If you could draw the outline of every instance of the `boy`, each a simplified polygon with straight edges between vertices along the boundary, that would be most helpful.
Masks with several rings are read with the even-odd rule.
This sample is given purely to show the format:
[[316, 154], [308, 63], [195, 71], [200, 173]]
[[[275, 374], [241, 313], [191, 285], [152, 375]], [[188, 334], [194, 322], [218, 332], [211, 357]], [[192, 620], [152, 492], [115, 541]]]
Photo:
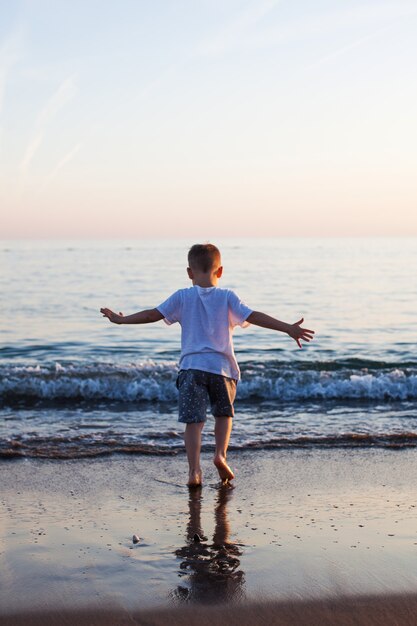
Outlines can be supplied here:
[[209, 399], [215, 420], [215, 449], [214, 463], [223, 482], [233, 480], [234, 475], [226, 460], [234, 412], [233, 405], [240, 373], [233, 349], [232, 333], [235, 326], [255, 325], [286, 333], [295, 340], [301, 349], [301, 340], [309, 342], [313, 337], [314, 331], [301, 328], [303, 318], [293, 324], [288, 324], [246, 306], [233, 291], [216, 287], [223, 271], [220, 252], [213, 244], [197, 244], [192, 246], [188, 254], [188, 275], [194, 287], [178, 290], [156, 308], [125, 316], [121, 313], [117, 314], [107, 308], [102, 308], [100, 312], [112, 322], [118, 324], [142, 324], [156, 322], [162, 319], [169, 325], [176, 322], [181, 323], [181, 352], [177, 385], [179, 392], [179, 421], [186, 424], [184, 437], [189, 467], [188, 487], [201, 486], [202, 474], [200, 464], [201, 435], [206, 418], [206, 410]]

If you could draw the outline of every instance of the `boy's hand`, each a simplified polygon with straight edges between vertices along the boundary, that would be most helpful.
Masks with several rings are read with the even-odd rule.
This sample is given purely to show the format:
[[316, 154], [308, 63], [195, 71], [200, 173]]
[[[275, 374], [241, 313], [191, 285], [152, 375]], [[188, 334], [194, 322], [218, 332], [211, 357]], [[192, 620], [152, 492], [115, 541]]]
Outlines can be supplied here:
[[301, 328], [301, 324], [304, 322], [304, 318], [301, 318], [299, 321], [291, 325], [288, 331], [289, 336], [293, 338], [296, 341], [299, 348], [302, 348], [301, 340], [308, 342], [313, 339], [314, 331], [309, 329]]
[[108, 318], [112, 323], [118, 324], [122, 324], [123, 322], [121, 318], [123, 318], [123, 313], [119, 312], [119, 314], [114, 313], [113, 311], [107, 308], [101, 308], [100, 311], [103, 315], [103, 316]]

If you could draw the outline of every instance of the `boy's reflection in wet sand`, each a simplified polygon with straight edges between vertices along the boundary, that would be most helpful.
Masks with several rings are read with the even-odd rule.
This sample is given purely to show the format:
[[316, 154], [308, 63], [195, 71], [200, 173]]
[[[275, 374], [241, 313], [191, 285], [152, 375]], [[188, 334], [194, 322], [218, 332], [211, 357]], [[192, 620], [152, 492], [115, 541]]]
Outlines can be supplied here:
[[187, 544], [175, 551], [176, 556], [182, 559], [180, 566], [180, 576], [187, 577], [187, 586], [180, 584], [173, 593], [175, 599], [185, 602], [216, 603], [242, 599], [244, 595], [244, 572], [238, 569], [242, 552], [239, 548], [239, 544], [229, 542], [230, 526], [227, 514], [227, 505], [233, 494], [233, 488], [227, 484], [219, 486], [215, 507], [215, 526], [212, 544], [208, 543], [201, 525], [202, 488], [189, 489], [189, 520], [187, 526]]

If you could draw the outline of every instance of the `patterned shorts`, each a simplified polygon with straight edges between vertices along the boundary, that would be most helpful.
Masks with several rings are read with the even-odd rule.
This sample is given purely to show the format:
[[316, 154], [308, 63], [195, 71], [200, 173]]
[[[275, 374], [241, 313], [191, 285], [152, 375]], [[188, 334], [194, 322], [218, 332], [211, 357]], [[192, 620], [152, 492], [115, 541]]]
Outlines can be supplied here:
[[210, 400], [211, 410], [214, 417], [233, 417], [234, 413], [233, 403], [235, 399], [237, 382], [235, 379], [229, 378], [221, 375], [193, 369], [179, 371], [176, 385], [179, 391], [179, 422], [188, 423], [194, 423], [205, 422], [208, 403]]

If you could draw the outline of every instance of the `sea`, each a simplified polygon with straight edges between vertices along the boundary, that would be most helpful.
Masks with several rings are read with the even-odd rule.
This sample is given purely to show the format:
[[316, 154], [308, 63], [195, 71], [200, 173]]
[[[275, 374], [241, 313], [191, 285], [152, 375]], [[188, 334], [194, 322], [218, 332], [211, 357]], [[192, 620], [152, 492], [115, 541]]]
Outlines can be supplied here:
[[[180, 325], [113, 325], [99, 313], [103, 306], [128, 314], [157, 306], [174, 291], [191, 285], [186, 272], [188, 248], [196, 241], [175, 239], [136, 240], [25, 240], [0, 242], [0, 459], [25, 458], [70, 459], [116, 454], [169, 455], [183, 452], [183, 426], [177, 422], [177, 398], [176, 381], [180, 351]], [[245, 239], [215, 239], [222, 252], [224, 272], [220, 285], [235, 290], [248, 306], [292, 323], [304, 317], [304, 326], [316, 331], [315, 339], [300, 350], [289, 336], [257, 327], [237, 328], [234, 334], [235, 350], [241, 370], [230, 449], [331, 448], [379, 447], [397, 450], [417, 445], [417, 239], [413, 238], [295, 238]], [[213, 418], [208, 416], [202, 449], [213, 450]]]

